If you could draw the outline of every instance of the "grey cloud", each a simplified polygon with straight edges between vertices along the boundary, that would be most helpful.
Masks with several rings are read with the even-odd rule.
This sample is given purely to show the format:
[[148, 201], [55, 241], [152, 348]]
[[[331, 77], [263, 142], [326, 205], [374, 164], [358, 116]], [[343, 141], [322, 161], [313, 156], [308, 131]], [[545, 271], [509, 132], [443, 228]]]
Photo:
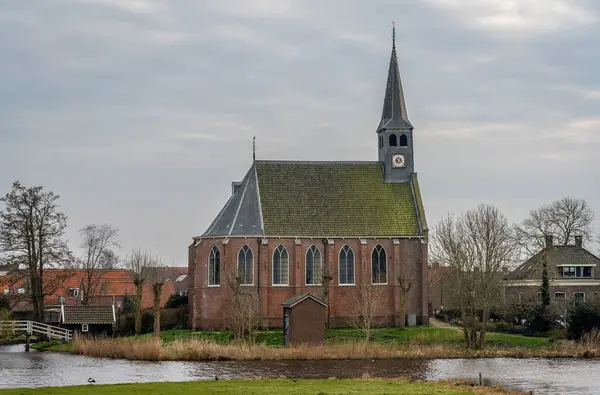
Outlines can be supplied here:
[[[597, 139], [600, 53], [593, 38], [599, 34], [597, 23], [551, 11], [555, 21], [584, 21], [564, 27], [540, 28], [510, 36], [478, 24], [483, 14], [457, 16], [454, 10], [426, 1], [302, 1], [255, 0], [240, 2], [205, 1], [91, 0], [44, 2], [12, 0], [0, 10], [0, 35], [11, 38], [0, 42], [0, 167], [0, 184], [8, 188], [13, 180], [44, 185], [60, 193], [70, 222], [69, 235], [75, 248], [78, 228], [89, 222], [111, 222], [122, 230], [124, 251], [138, 246], [163, 255], [166, 261], [185, 265], [186, 247], [192, 236], [202, 233], [228, 197], [231, 181], [241, 179], [251, 163], [251, 138], [256, 135], [259, 159], [372, 160], [376, 158], [375, 127], [379, 120], [389, 57], [391, 19], [397, 21], [400, 64], [411, 122], [416, 126], [416, 162], [431, 225], [448, 211], [459, 212], [481, 202], [497, 204], [515, 222], [532, 208], [552, 198], [568, 195], [586, 197], [593, 206], [600, 190], [594, 181], [599, 143]], [[590, 2], [586, 11], [595, 17], [600, 10]], [[528, 12], [527, 18], [547, 18], [547, 14]]]

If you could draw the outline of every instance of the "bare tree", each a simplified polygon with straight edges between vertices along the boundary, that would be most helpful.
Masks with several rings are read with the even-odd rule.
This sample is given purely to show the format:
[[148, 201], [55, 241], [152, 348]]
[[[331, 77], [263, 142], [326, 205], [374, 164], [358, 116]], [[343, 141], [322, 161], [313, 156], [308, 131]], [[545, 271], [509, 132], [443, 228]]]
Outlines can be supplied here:
[[152, 285], [153, 299], [154, 327], [154, 337], [160, 337], [160, 322], [161, 298], [164, 284], [169, 280], [168, 272], [164, 269], [168, 266], [163, 265], [159, 258], [153, 258], [152, 261], [151, 266], [147, 267], [148, 275], [148, 282]]
[[114, 251], [114, 250], [109, 249], [104, 252], [100, 258], [100, 266], [101, 268], [106, 270], [115, 269], [119, 266], [119, 257]]
[[398, 265], [399, 269], [397, 280], [399, 284], [400, 300], [400, 314], [401, 318], [400, 323], [400, 328], [404, 328], [406, 321], [406, 311], [407, 297], [412, 287], [411, 277], [411, 273], [410, 269], [406, 264], [402, 263], [403, 264]]
[[322, 290], [322, 294], [321, 296], [326, 305], [325, 312], [325, 320], [326, 328], [329, 328], [329, 288], [333, 277], [325, 255], [321, 269]]
[[82, 303], [86, 305], [90, 303], [96, 294], [97, 288], [102, 278], [102, 274], [101, 269], [103, 269], [106, 262], [107, 254], [113, 254], [112, 249], [120, 247], [118, 240], [118, 230], [108, 224], [97, 225], [95, 224], [89, 224], [79, 230], [83, 239], [81, 246], [85, 251], [81, 259], [82, 269], [85, 269], [84, 286], [84, 290]]
[[44, 299], [52, 290], [45, 287], [44, 278], [44, 270], [51, 267], [59, 267], [72, 262], [72, 254], [63, 238], [66, 227], [66, 215], [60, 212], [58, 203], [59, 195], [44, 191], [42, 186], [26, 187], [18, 182], [13, 183], [12, 190], [0, 199], [5, 205], [4, 210], [0, 211], [0, 251], [4, 260], [9, 264], [18, 264], [26, 269], [28, 282], [28, 293], [34, 309], [36, 320], [44, 322]]
[[551, 202], [531, 211], [521, 224], [514, 226], [513, 230], [515, 240], [525, 256], [532, 256], [545, 247], [545, 235], [552, 235], [557, 245], [567, 245], [575, 235], [581, 235], [584, 241], [593, 241], [594, 233], [592, 225], [595, 218], [595, 214], [586, 200], [569, 197]]
[[353, 298], [353, 303], [351, 309], [349, 321], [352, 327], [362, 330], [367, 341], [371, 338], [373, 329], [381, 325], [385, 318], [383, 315], [384, 299], [378, 287], [373, 286], [367, 282], [362, 282], [355, 290]]
[[141, 333], [142, 301], [143, 287], [147, 280], [148, 272], [147, 268], [152, 266], [153, 258], [146, 252], [139, 249], [133, 251], [127, 258], [125, 261], [125, 266], [129, 273], [136, 290], [134, 309], [135, 319], [135, 333], [137, 334]]
[[260, 325], [261, 317], [257, 307], [257, 299], [253, 287], [249, 287], [242, 285], [242, 273], [236, 273], [230, 270], [225, 273], [225, 280], [227, 285], [231, 291], [231, 297], [230, 302], [227, 307], [226, 313], [228, 324], [236, 339], [246, 339], [253, 342], [254, 337], [254, 333]]
[[479, 348], [483, 346], [491, 307], [499, 303], [501, 296], [500, 282], [504, 268], [514, 261], [515, 251], [509, 225], [505, 217], [493, 206], [481, 205], [457, 218], [449, 214], [437, 224], [432, 235], [432, 258], [444, 265], [450, 266], [449, 275], [453, 293], [453, 299], [460, 309], [463, 332], [469, 348]]

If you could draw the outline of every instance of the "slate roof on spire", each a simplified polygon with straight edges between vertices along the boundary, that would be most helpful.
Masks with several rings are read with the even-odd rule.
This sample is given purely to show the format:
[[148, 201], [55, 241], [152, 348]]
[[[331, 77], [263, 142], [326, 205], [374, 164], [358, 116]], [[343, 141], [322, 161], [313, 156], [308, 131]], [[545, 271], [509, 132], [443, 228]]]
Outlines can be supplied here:
[[385, 128], [390, 129], [395, 129], [399, 128], [404, 129], [408, 128], [412, 129], [413, 127], [408, 118], [401, 80], [399, 70], [395, 44], [395, 25], [393, 28], [393, 40], [392, 51], [389, 68], [385, 95], [381, 120], [377, 131]]

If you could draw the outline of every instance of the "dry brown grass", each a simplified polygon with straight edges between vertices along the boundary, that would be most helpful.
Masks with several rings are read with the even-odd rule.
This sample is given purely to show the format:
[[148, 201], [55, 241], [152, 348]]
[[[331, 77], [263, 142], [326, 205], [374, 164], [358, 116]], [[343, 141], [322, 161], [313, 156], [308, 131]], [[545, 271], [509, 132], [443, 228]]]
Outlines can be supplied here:
[[593, 328], [590, 332], [585, 333], [581, 338], [580, 344], [585, 347], [588, 348], [600, 348], [600, 332], [597, 328]]
[[197, 361], [214, 360], [315, 360], [360, 359], [423, 358], [457, 358], [500, 357], [525, 358], [535, 357], [550, 358], [583, 357], [600, 357], [600, 344], [594, 343], [563, 341], [554, 343], [547, 347], [536, 348], [516, 347], [505, 348], [491, 347], [478, 350], [470, 350], [463, 347], [444, 345], [432, 345], [414, 344], [398, 346], [361, 342], [312, 346], [275, 347], [258, 344], [241, 343], [233, 344], [218, 344], [210, 341], [193, 339], [189, 340], [178, 340], [166, 343], [156, 339], [137, 339], [123, 338], [121, 339], [75, 339], [73, 343], [74, 352], [90, 356], [154, 361], [165, 360]]

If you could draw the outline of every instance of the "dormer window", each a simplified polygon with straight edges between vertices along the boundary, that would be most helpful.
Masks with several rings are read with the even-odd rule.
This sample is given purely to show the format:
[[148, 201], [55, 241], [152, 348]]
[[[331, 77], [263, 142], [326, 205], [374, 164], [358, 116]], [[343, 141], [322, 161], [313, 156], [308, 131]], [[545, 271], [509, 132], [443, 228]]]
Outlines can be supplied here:
[[558, 267], [560, 278], [593, 278], [593, 267], [589, 266], [562, 266]]
[[79, 295], [79, 289], [77, 288], [69, 288], [69, 297], [74, 298], [78, 297]]

